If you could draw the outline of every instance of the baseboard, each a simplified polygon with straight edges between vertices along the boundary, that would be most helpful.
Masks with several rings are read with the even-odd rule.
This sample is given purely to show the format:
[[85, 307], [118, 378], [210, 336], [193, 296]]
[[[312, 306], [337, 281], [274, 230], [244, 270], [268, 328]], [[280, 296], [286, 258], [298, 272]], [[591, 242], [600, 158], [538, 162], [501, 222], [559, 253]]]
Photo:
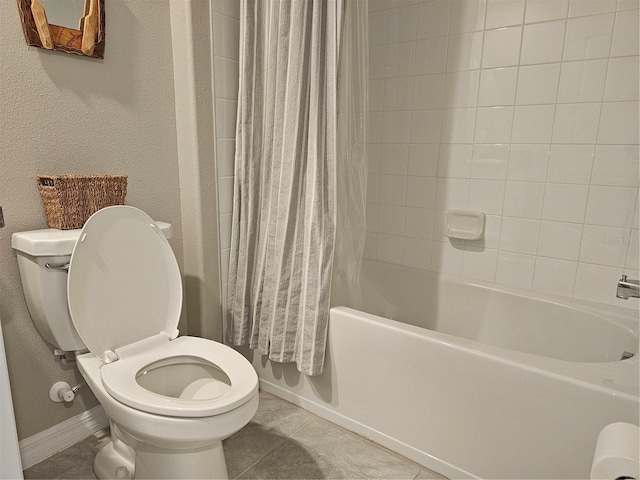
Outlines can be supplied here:
[[35, 435], [22, 440], [19, 443], [23, 469], [29, 468], [56, 453], [73, 445], [94, 433], [107, 427], [109, 422], [102, 406], [98, 405]]

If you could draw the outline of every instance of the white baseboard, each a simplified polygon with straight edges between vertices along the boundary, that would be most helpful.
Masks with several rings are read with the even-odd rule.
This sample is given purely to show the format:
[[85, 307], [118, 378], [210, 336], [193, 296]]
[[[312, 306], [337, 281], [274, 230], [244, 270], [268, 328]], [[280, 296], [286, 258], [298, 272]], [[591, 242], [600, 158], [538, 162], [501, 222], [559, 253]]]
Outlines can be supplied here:
[[101, 405], [92, 408], [37, 434], [22, 440], [19, 443], [23, 469], [28, 468], [51, 456], [56, 453], [65, 449], [84, 439], [94, 433], [107, 427], [110, 423]]

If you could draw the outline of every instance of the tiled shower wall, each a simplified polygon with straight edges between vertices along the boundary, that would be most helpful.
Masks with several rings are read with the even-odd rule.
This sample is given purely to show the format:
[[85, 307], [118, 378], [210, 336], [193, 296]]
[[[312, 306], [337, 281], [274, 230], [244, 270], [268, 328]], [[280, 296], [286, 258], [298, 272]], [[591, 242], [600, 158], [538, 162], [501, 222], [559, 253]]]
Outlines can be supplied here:
[[[366, 258], [601, 302], [637, 308], [638, 303], [615, 299], [615, 283], [622, 273], [638, 279], [639, 224], [638, 189], [639, 178], [638, 135], [638, 0], [369, 0], [370, 57], [369, 176], [368, 182]], [[487, 216], [485, 239], [478, 241], [451, 241], [442, 234], [448, 209], [483, 211]]]
[[214, 68], [214, 84], [216, 139], [216, 165], [217, 169], [220, 245], [222, 297], [223, 312], [226, 307], [229, 255], [231, 235], [231, 218], [233, 194], [235, 140], [235, 131], [238, 91], [239, 57], [239, 30], [240, 0], [211, 0], [212, 12]]

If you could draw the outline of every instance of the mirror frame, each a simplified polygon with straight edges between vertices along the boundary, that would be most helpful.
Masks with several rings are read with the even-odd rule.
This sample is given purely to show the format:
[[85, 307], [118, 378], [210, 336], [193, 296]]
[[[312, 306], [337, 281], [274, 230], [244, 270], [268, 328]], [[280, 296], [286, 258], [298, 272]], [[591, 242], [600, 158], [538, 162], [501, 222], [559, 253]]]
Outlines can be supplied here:
[[[53, 50], [63, 51], [68, 53], [97, 58], [104, 59], [105, 35], [105, 11], [104, 0], [98, 0], [95, 14], [97, 18], [95, 46], [92, 55], [84, 54], [81, 48], [83, 31], [49, 24], [49, 29], [53, 43]], [[25, 40], [28, 45], [37, 47], [44, 48], [38, 32], [31, 8], [32, 0], [17, 0], [20, 13]]]

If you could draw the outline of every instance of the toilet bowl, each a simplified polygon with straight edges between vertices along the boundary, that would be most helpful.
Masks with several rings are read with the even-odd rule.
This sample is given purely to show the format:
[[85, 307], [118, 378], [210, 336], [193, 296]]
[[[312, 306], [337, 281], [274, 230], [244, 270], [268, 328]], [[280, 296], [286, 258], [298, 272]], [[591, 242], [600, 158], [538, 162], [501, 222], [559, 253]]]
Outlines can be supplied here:
[[[73, 328], [51, 324], [57, 316], [39, 314], [48, 307], [38, 295], [39, 287], [51, 279], [33, 278], [67, 274], [59, 271], [64, 252], [50, 246], [36, 247], [28, 232], [13, 235], [12, 243], [19, 255], [19, 263], [28, 304], [37, 327], [45, 322], [43, 337], [55, 342], [72, 330], [89, 352], [77, 355], [77, 367], [109, 417], [112, 440], [95, 456], [94, 469], [99, 478], [228, 478], [221, 441], [246, 425], [256, 412], [258, 403], [258, 378], [251, 364], [235, 350], [214, 341], [188, 336], [179, 337], [177, 328], [182, 306], [182, 281], [176, 260], [169, 244], [159, 227], [147, 214], [133, 207], [116, 206], [103, 209], [94, 214], [77, 234], [77, 240], [69, 259], [67, 285], [68, 309]], [[54, 257], [59, 263], [44, 263], [41, 257]], [[41, 232], [34, 237], [49, 237]]]

